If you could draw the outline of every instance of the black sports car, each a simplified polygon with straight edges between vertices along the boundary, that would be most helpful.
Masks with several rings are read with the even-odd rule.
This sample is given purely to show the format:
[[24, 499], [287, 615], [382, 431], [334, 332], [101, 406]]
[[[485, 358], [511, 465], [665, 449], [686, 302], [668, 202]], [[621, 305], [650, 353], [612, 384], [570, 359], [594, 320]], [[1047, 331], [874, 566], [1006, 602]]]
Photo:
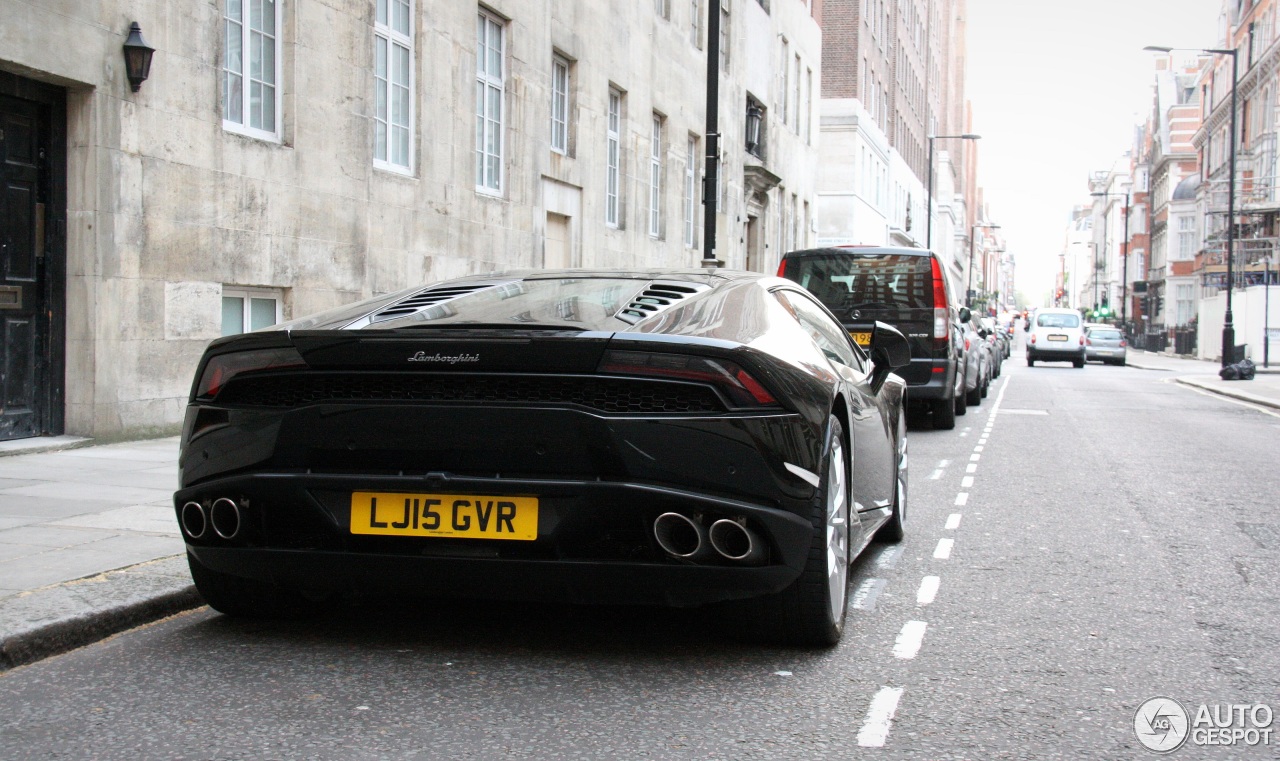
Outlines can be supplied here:
[[696, 270], [671, 272], [562, 270], [466, 277], [387, 295], [262, 331], [213, 341], [199, 364], [184, 425], [175, 505], [196, 586], [213, 608], [231, 615], [273, 615], [318, 605], [328, 597], [413, 594], [693, 605], [729, 601], [771, 640], [832, 645], [842, 634], [850, 562], [876, 536], [891, 542], [902, 538], [907, 496], [907, 445], [902, 382], [892, 371], [910, 361], [906, 338], [879, 322], [865, 351], [818, 301], [792, 281], [752, 273]]

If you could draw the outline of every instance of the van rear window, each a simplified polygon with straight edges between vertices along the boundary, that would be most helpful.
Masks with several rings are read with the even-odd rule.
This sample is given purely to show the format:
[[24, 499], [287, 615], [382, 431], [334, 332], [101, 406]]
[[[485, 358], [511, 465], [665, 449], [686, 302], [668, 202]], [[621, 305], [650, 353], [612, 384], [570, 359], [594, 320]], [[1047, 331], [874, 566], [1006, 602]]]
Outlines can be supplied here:
[[785, 276], [808, 290], [834, 311], [877, 306], [914, 309], [930, 309], [934, 307], [931, 259], [926, 256], [891, 254], [867, 254], [835, 252], [829, 254], [814, 254], [787, 259]]

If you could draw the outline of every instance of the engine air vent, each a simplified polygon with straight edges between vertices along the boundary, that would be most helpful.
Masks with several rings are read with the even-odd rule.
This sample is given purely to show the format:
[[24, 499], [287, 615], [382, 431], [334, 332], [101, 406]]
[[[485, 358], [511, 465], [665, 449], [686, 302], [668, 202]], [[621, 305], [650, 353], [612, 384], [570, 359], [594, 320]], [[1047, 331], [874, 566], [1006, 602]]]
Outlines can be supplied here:
[[486, 282], [455, 285], [442, 285], [432, 286], [380, 310], [372, 316], [371, 322], [380, 322], [402, 317], [422, 311], [431, 306], [482, 290], [496, 287], [505, 283]]
[[614, 316], [629, 324], [633, 325], [658, 313], [691, 296], [708, 289], [707, 285], [683, 282], [661, 281], [653, 281]]

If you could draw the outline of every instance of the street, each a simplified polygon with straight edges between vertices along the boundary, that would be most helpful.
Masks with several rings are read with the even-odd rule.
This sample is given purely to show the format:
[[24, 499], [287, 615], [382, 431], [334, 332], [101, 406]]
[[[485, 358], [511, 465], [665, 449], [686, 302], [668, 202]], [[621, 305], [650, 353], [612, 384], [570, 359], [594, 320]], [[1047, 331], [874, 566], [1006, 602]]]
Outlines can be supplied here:
[[[1142, 758], [1148, 754], [1134, 735], [1135, 711], [1146, 699], [1165, 695], [1187, 705], [1272, 703], [1280, 691], [1280, 531], [1275, 520], [1280, 415], [1172, 383], [1168, 374], [1135, 368], [1053, 363], [1029, 368], [1016, 351], [980, 407], [971, 407], [953, 431], [911, 430], [907, 539], [900, 547], [879, 546], [855, 566], [848, 625], [842, 643], [830, 652], [764, 648], [728, 637], [710, 611], [593, 608], [440, 601], [412, 610], [379, 605], [303, 622], [244, 622], [198, 608], [81, 649], [0, 674], [0, 758], [404, 758], [995, 759]], [[1272, 746], [1196, 747], [1189, 741], [1177, 758], [1276, 758]]]

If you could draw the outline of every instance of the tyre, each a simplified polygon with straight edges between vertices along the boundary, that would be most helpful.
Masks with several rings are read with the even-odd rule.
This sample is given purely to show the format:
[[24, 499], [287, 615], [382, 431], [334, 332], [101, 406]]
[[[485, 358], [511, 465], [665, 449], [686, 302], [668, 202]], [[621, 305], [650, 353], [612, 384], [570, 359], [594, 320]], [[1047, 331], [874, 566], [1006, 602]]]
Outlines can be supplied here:
[[787, 645], [811, 647], [831, 647], [838, 643], [843, 632], [849, 591], [849, 516], [848, 467], [842, 426], [836, 417], [830, 416], [821, 466], [823, 477], [811, 503], [812, 539], [805, 568], [795, 582], [781, 592], [754, 600], [744, 601], [752, 632], [765, 640]]
[[898, 436], [896, 443], [896, 477], [892, 511], [889, 520], [877, 530], [875, 537], [877, 541], [888, 543], [899, 543], [905, 536], [905, 527], [908, 497], [908, 463], [907, 432], [905, 427], [900, 421]]
[[982, 389], [983, 383], [979, 382], [972, 391], [967, 392], [966, 397], [966, 402], [968, 406], [978, 406], [981, 404], [982, 396]]
[[1085, 367], [1085, 360], [1081, 358], [1073, 359], [1073, 364], [1075, 368], [1079, 369]]
[[1028, 367], [1034, 367], [1035, 363], [1035, 359], [1031, 358], [1033, 357], [1028, 356], [1027, 359], [1027, 363]]
[[304, 598], [299, 592], [268, 583], [226, 574], [207, 568], [188, 551], [188, 563], [195, 586], [210, 607], [228, 616], [248, 618], [284, 618], [297, 617], [318, 612], [319, 605]]
[[932, 424], [934, 429], [939, 430], [951, 430], [955, 428], [956, 422], [956, 404], [954, 398], [945, 398], [947, 399], [935, 400], [931, 403], [932, 411]]
[[967, 413], [968, 404], [967, 397], [967, 392], [963, 392], [954, 397], [954, 411], [957, 416], [961, 416]]
[[981, 387], [981, 398], [987, 398], [989, 394], [990, 385], [991, 381], [987, 380]]

